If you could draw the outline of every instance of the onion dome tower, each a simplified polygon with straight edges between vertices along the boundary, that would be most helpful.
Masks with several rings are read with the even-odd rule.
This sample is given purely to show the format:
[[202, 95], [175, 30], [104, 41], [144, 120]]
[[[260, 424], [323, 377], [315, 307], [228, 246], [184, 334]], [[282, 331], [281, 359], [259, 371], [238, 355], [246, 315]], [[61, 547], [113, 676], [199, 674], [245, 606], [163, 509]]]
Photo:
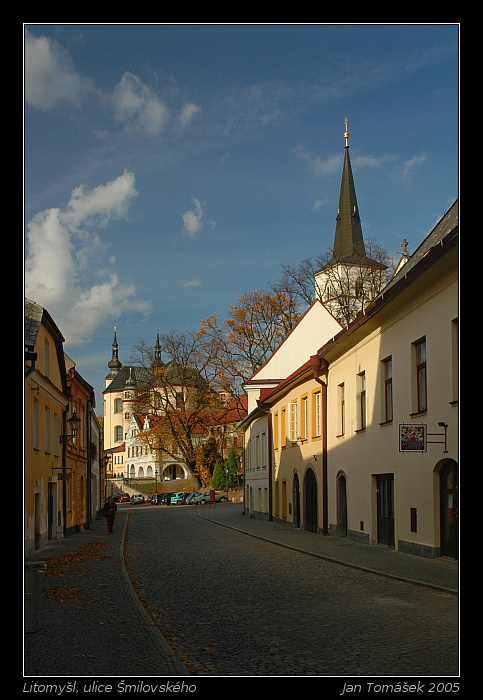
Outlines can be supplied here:
[[114, 337], [112, 345], [112, 354], [111, 359], [108, 363], [109, 371], [108, 377], [107, 375], [106, 380], [112, 380], [120, 371], [122, 367], [122, 364], [119, 359], [118, 354], [117, 331], [116, 327], [114, 327]]

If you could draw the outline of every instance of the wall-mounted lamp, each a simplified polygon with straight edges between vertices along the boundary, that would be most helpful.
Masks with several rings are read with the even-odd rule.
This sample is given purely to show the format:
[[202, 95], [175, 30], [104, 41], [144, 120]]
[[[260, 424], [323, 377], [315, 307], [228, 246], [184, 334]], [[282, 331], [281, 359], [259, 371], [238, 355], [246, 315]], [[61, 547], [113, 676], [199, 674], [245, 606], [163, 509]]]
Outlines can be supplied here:
[[444, 440], [442, 441], [429, 441], [428, 439], [428, 444], [432, 442], [434, 444], [441, 443], [439, 444], [444, 444], [444, 453], [448, 453], [447, 446], [447, 432], [448, 424], [447, 424], [443, 421], [439, 421], [438, 423], [438, 427], [443, 428], [444, 428], [444, 433], [440, 434], [434, 434], [428, 433], [428, 436], [438, 436], [438, 435], [444, 438]]
[[72, 415], [67, 421], [67, 423], [71, 431], [71, 435], [60, 435], [60, 442], [63, 443], [67, 442], [75, 437], [78, 431], [81, 421], [82, 420], [76, 416], [75, 408]]

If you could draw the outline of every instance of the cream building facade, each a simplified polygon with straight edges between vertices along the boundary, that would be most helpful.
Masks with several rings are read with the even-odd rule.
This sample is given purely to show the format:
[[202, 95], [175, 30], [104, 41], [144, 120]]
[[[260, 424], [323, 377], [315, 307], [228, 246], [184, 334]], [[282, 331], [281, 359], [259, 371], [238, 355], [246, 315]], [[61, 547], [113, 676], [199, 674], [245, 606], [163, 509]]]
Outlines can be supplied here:
[[[364, 543], [386, 546], [424, 557], [458, 557], [458, 331], [458, 204], [457, 200], [413, 254], [407, 254], [407, 240], [403, 241], [403, 254], [391, 279], [386, 280], [386, 267], [366, 255], [349, 154], [347, 130], [346, 145], [332, 260], [315, 275], [315, 289], [321, 301], [320, 307], [312, 306], [266, 364], [244, 385], [248, 396], [248, 416], [239, 426], [245, 433], [246, 512], [255, 517], [262, 517], [325, 535], [333, 535]], [[345, 282], [338, 290], [332, 283], [336, 277]]]
[[270, 464], [273, 519], [326, 535], [330, 534], [369, 544], [380, 544], [423, 557], [458, 557], [458, 205], [457, 201], [384, 289], [356, 320], [323, 346], [294, 373], [262, 397], [272, 431]]
[[292, 330], [266, 362], [244, 385], [247, 396], [247, 417], [238, 425], [244, 434], [245, 511], [254, 517], [269, 519], [273, 516], [273, 505], [272, 488], [274, 483], [272, 454], [273, 450], [273, 435], [272, 416], [263, 404], [263, 397], [281, 383], [287, 377], [297, 370], [301, 356], [308, 356], [316, 352], [321, 343], [337, 334], [341, 329], [340, 323], [331, 315], [320, 301], [316, 300], [312, 303]]

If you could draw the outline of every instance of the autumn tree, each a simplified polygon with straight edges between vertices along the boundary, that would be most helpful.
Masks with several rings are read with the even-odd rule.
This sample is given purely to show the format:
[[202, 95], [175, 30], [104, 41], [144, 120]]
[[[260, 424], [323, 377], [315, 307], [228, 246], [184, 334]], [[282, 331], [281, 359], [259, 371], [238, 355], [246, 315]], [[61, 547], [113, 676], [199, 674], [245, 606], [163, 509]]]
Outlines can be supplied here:
[[210, 437], [202, 444], [202, 461], [205, 472], [204, 484], [210, 480], [213, 473], [216, 462], [220, 459], [220, 453], [217, 441], [214, 437]]
[[193, 479], [194, 487], [197, 491], [208, 478], [204, 462], [203, 445], [208, 436], [210, 425], [214, 415], [218, 415], [224, 405], [216, 388], [214, 346], [195, 334], [178, 334], [173, 332], [159, 337], [153, 349], [141, 342], [135, 349], [134, 361], [142, 364], [144, 371], [137, 374], [142, 378], [132, 389], [135, 394], [135, 411], [141, 414], [150, 414], [151, 428], [139, 434], [139, 440], [145, 442], [149, 449], [158, 454], [160, 463], [167, 459], [183, 462]]
[[266, 291], [247, 291], [238, 299], [238, 303], [230, 306], [228, 314], [224, 321], [220, 324], [216, 313], [203, 320], [198, 331], [198, 337], [203, 338], [217, 348], [218, 377], [220, 384], [234, 397], [240, 392], [242, 383], [255, 372], [268, 358], [295, 324], [300, 314], [299, 302], [280, 288]]

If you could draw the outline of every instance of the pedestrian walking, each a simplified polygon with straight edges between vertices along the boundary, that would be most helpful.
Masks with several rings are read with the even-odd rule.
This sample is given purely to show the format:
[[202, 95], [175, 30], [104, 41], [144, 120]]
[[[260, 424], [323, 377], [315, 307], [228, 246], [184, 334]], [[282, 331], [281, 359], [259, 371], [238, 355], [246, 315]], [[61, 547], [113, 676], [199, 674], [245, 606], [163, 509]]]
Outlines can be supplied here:
[[104, 516], [106, 517], [108, 529], [108, 533], [112, 535], [114, 521], [116, 514], [117, 508], [117, 504], [113, 501], [111, 496], [109, 496], [103, 508], [104, 512]]

